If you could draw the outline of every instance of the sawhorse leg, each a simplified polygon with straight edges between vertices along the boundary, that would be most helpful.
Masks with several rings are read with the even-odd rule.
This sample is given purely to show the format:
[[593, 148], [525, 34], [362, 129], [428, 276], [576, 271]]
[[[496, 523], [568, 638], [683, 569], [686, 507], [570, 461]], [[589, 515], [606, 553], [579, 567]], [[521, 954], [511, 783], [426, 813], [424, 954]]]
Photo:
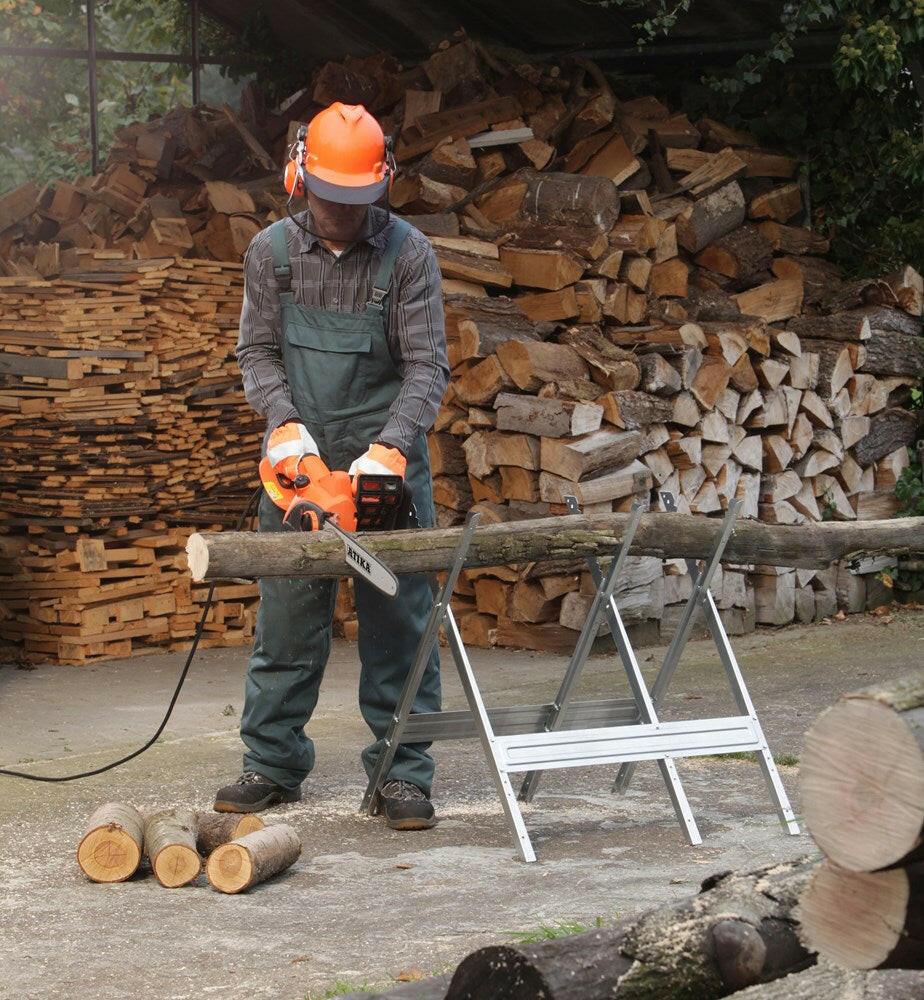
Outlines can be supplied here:
[[[759, 762], [780, 819], [791, 835], [799, 834], [799, 828], [739, 667], [709, 588], [742, 505], [740, 500], [732, 500], [712, 551], [701, 571], [694, 560], [685, 560], [693, 583], [693, 589], [652, 689], [652, 700], [656, 709], [660, 707], [693, 627], [697, 610], [702, 609], [710, 633], [716, 645], [739, 711], [750, 717], [761, 746], [758, 752]], [[635, 762], [621, 764], [613, 790], [623, 791], [627, 789], [635, 770]], [[676, 512], [674, 496], [665, 491], [659, 495], [667, 512]]]
[[[609, 573], [605, 579], [596, 557], [589, 557], [586, 561], [601, 600], [592, 605], [588, 617], [595, 625], [601, 610], [609, 625], [612, 637], [622, 663], [642, 722], [657, 725], [658, 719], [612, 591], [624, 564], [641, 515], [644, 509], [640, 503], [634, 503], [621, 545], [614, 557]], [[690, 843], [696, 845], [703, 842], [672, 757], [666, 754], [657, 763], [677, 817], [684, 829]], [[548, 732], [557, 728], [586, 657], [578, 660], [579, 642], [545, 727]], [[521, 786], [520, 799], [531, 802], [543, 772], [528, 772]], [[576, 497], [565, 497], [570, 513], [581, 513]], [[591, 631], [591, 637], [596, 635], [595, 626]]]
[[508, 824], [513, 834], [519, 855], [524, 862], [534, 862], [536, 857], [508, 776], [502, 769], [496, 746], [494, 732], [450, 606], [450, 600], [480, 515], [475, 513], [469, 515], [455, 552], [453, 562], [433, 607], [418, 645], [413, 662], [383, 743], [383, 747], [367, 786], [360, 809], [371, 816], [376, 810], [381, 786], [393, 762], [430, 656], [438, 637], [440, 627], [445, 626], [448, 641], [472, 715], [495, 781]]

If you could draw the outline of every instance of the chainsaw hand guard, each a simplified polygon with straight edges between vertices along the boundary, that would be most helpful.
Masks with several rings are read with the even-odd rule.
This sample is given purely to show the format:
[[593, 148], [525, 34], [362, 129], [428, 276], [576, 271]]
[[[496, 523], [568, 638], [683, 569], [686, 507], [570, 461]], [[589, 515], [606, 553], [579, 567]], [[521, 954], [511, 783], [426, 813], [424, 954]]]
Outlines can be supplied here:
[[282, 523], [284, 530], [295, 531], [320, 531], [328, 519], [332, 518], [333, 515], [316, 504], [295, 496], [284, 515]]

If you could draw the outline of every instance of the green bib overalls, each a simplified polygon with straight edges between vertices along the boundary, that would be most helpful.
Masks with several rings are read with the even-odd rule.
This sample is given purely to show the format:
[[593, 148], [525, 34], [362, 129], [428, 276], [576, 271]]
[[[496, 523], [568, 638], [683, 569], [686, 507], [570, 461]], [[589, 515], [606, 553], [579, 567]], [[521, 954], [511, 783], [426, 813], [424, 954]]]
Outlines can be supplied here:
[[[276, 278], [279, 283], [283, 362], [294, 404], [330, 469], [345, 469], [378, 438], [402, 382], [392, 360], [386, 336], [387, 297], [395, 261], [410, 226], [397, 218], [374, 283], [372, 298], [362, 313], [340, 313], [296, 303], [283, 219], [270, 228]], [[245, 687], [245, 703], [241, 721], [245, 770], [255, 770], [289, 790], [298, 786], [315, 766], [314, 744], [303, 730], [315, 707], [331, 643], [331, 626], [338, 583], [337, 579], [265, 578], [259, 582], [261, 599]], [[361, 753], [366, 772], [371, 774], [432, 604], [432, 593], [425, 575], [401, 576], [399, 594], [391, 600], [357, 578], [354, 582], [359, 629], [358, 644], [361, 667], [358, 698], [362, 714], [376, 740]], [[406, 477], [422, 528], [434, 525], [434, 515], [426, 436], [420, 435], [409, 452]], [[388, 778], [411, 781], [429, 794], [434, 767], [428, 743], [400, 745]], [[431, 712], [440, 710], [439, 656], [433, 652], [413, 710]], [[280, 531], [282, 513], [264, 493], [259, 504], [260, 531]]]

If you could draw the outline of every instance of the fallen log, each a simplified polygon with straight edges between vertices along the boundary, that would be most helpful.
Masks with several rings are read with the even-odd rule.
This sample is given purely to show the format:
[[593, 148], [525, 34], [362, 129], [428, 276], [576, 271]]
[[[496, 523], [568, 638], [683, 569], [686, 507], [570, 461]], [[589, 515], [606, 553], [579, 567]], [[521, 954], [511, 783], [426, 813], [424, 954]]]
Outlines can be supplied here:
[[924, 864], [875, 872], [849, 872], [827, 861], [815, 872], [800, 900], [798, 908], [802, 939], [813, 950], [833, 962], [854, 969], [899, 968], [924, 970]]
[[820, 961], [816, 966], [772, 982], [753, 986], [734, 994], [734, 1000], [849, 1000], [919, 1000], [924, 994], [924, 974], [914, 971], [897, 970], [879, 971], [859, 971], [845, 969]]
[[169, 809], [158, 812], [146, 819], [144, 827], [144, 850], [149, 859], [154, 873], [161, 885], [170, 888], [183, 886], [197, 878], [201, 870], [201, 860], [196, 849], [196, 814], [190, 809]]
[[108, 883], [124, 881], [132, 876], [139, 866], [142, 854], [144, 822], [140, 813], [130, 804], [118, 802], [109, 802], [98, 807], [91, 816], [83, 837], [78, 845], [77, 858], [80, 868], [92, 881]]
[[686, 997], [709, 1000], [759, 982], [768, 981], [812, 965], [813, 958], [798, 941], [791, 912], [811, 870], [810, 862], [803, 860], [744, 874], [725, 873], [706, 881], [700, 894], [675, 906], [658, 908], [609, 928], [528, 946], [490, 946], [470, 954], [456, 969], [445, 1000], [586, 1000], [591, 997], [630, 997], [634, 1000]]
[[[868, 553], [913, 554], [924, 550], [924, 517], [850, 523], [830, 522], [796, 526], [767, 524], [751, 520], [737, 521], [723, 557], [729, 562], [807, 568], [826, 568], [832, 561]], [[344, 560], [342, 543], [329, 532], [307, 534], [234, 532], [192, 533], [186, 547], [189, 568], [194, 581], [270, 577], [342, 577], [352, 573]], [[476, 529], [464, 565], [470, 567], [549, 560], [571, 560], [610, 553], [618, 545], [630, 515], [617, 513], [543, 518], [486, 525]], [[358, 538], [397, 574], [447, 569], [463, 528], [450, 528], [361, 533]], [[663, 558], [707, 558], [721, 528], [717, 520], [686, 514], [644, 513], [629, 552]]]
[[198, 852], [204, 856], [208, 856], [219, 846], [233, 840], [238, 839], [265, 827], [263, 820], [256, 814], [245, 814], [210, 812], [197, 812], [196, 817], [196, 844]]
[[806, 823], [819, 848], [837, 865], [850, 871], [870, 871], [924, 860], [924, 669], [900, 678], [845, 695], [833, 706], [822, 713], [808, 731], [801, 767], [802, 797]]
[[215, 889], [228, 894], [238, 893], [264, 881], [291, 866], [301, 854], [301, 843], [295, 830], [286, 824], [278, 824], [253, 832], [241, 838], [217, 847], [207, 859], [206, 871], [209, 881]]

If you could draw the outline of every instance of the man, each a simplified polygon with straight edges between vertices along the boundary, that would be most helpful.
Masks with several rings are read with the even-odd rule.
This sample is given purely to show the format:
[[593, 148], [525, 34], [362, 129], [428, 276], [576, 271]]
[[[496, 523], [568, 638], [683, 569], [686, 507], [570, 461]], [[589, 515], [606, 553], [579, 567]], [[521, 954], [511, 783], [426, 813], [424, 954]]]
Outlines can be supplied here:
[[[422, 527], [433, 526], [434, 516], [426, 439], [448, 380], [440, 275], [433, 248], [420, 232], [387, 211], [387, 195], [394, 169], [380, 125], [363, 107], [335, 103], [314, 117], [287, 173], [287, 189], [306, 196], [309, 210], [274, 224], [254, 237], [244, 257], [245, 288], [237, 352], [247, 400], [268, 421], [263, 450], [277, 471], [292, 474], [302, 455], [318, 454], [333, 471], [404, 474]], [[337, 580], [267, 578], [260, 581], [261, 600], [246, 685], [240, 733], [247, 748], [242, 777], [217, 791], [215, 809], [248, 813], [301, 798], [300, 785], [315, 765], [314, 745], [303, 729], [314, 710], [329, 650]], [[361, 753], [366, 772], [371, 774], [433, 601], [423, 574], [401, 577], [398, 597], [390, 599], [356, 578], [355, 597], [359, 624], [360, 708], [376, 740]], [[426, 744], [402, 744], [382, 788], [381, 810], [392, 829], [423, 829], [435, 824], [430, 794], [434, 765]], [[413, 710], [434, 712], [440, 708], [439, 660], [434, 651]], [[260, 531], [281, 531], [282, 512], [263, 494], [259, 511]]]

